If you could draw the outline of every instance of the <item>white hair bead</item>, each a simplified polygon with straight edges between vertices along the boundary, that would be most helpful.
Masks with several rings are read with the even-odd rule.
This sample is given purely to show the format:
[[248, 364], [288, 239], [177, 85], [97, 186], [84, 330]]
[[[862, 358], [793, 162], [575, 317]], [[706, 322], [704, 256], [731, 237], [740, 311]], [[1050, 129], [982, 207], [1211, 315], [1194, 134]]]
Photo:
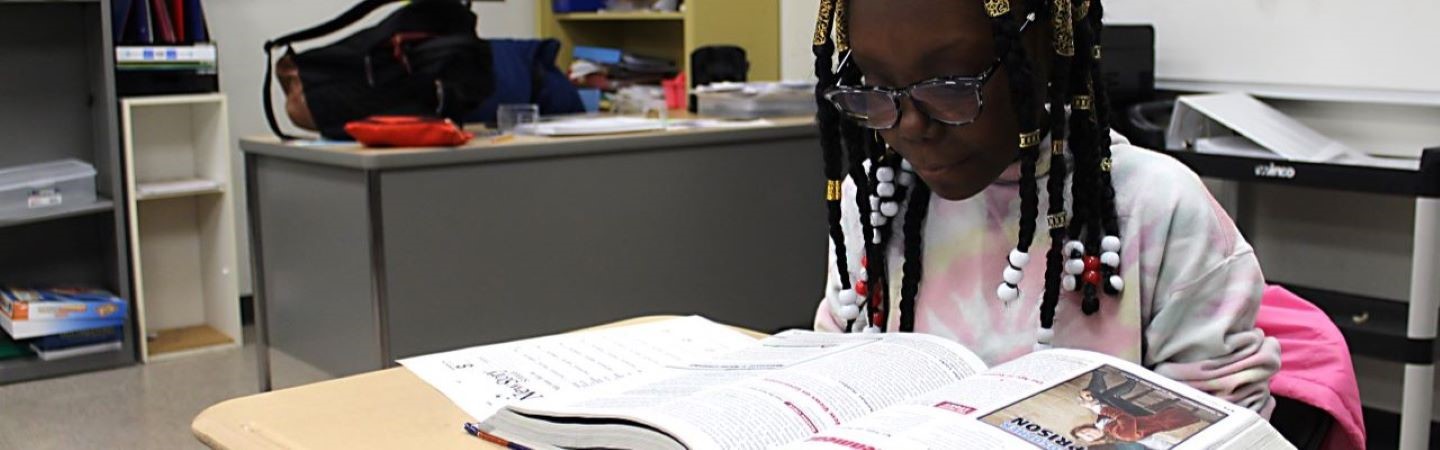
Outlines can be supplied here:
[[1024, 272], [1008, 266], [1004, 268], [1003, 277], [1006, 282], [1013, 285], [1018, 285], [1024, 279]]
[[887, 217], [886, 217], [878, 211], [872, 212], [870, 217], [871, 225], [875, 227], [880, 227], [885, 225], [888, 221]]
[[1061, 280], [1062, 288], [1066, 291], [1076, 291], [1078, 287], [1078, 283], [1075, 276], [1067, 275], [1062, 275]]
[[838, 314], [840, 318], [847, 321], [854, 320], [859, 317], [860, 313], [858, 306], [854, 305], [843, 305], [840, 309]]
[[868, 269], [862, 266], [858, 271], [855, 272], [855, 279], [863, 281], [868, 281], [869, 278]]
[[1121, 241], [1119, 237], [1111, 235], [1112, 236], [1106, 236], [1102, 239], [1101, 246], [1103, 251], [1110, 252], [1119, 252], [1121, 249]]
[[1085, 246], [1079, 240], [1072, 240], [1067, 242], [1064, 246], [1062, 255], [1065, 257], [1070, 257], [1077, 252], [1083, 254], [1085, 250]]
[[867, 334], [877, 334], [881, 333], [881, 328], [877, 326], [868, 326], [864, 328], [863, 332]]
[[1008, 261], [1012, 266], [1022, 268], [1029, 264], [1030, 259], [1030, 255], [1017, 249], [1015, 249], [1010, 252]]
[[870, 206], [872, 211], [878, 209], [880, 204], [881, 200], [878, 196], [872, 195], [869, 198]]
[[893, 169], [889, 167], [881, 167], [876, 170], [876, 177], [878, 181], [883, 182], [890, 182], [894, 181], [895, 177], [895, 173]]
[[1084, 261], [1080, 259], [1068, 259], [1065, 264], [1065, 272], [1071, 275], [1080, 275], [1084, 272], [1085, 266]]
[[902, 170], [909, 172], [914, 172], [914, 167], [908, 160], [902, 159], [901, 166]]
[[1049, 345], [1049, 344], [1053, 343], [1054, 337], [1054, 333], [1053, 329], [1045, 328], [1042, 327], [1038, 330], [1036, 338], [1038, 343]]
[[876, 189], [876, 193], [882, 198], [886, 198], [894, 196], [896, 189], [894, 184], [889, 182], [882, 182], [877, 185]]
[[846, 289], [838, 294], [836, 298], [840, 305], [844, 306], [849, 305], [854, 305], [858, 303], [858, 296], [855, 290], [851, 289]]
[[877, 232], [872, 234], [872, 243], [878, 246], [881, 242], [881, 238], [880, 233]]
[[1119, 267], [1120, 263], [1120, 256], [1118, 253], [1111, 251], [1107, 251], [1101, 255], [1101, 263], [1112, 268]]
[[1010, 285], [1001, 283], [997, 290], [997, 296], [1002, 300], [1007, 302], [1015, 300], [1019, 298], [1020, 293], [1017, 287], [1013, 287]]
[[1118, 275], [1112, 275], [1109, 280], [1110, 286], [1116, 291], [1124, 291], [1124, 282], [1122, 277]]
[[880, 210], [884, 216], [891, 217], [895, 217], [898, 213], [900, 208], [898, 202], [885, 202], [880, 205]]
[[865, 320], [855, 320], [852, 324], [850, 330], [851, 333], [860, 333], [866, 328], [867, 324]]
[[902, 172], [898, 177], [897, 181], [900, 185], [904, 186], [909, 187], [913, 186], [915, 182], [915, 175], [910, 172]]

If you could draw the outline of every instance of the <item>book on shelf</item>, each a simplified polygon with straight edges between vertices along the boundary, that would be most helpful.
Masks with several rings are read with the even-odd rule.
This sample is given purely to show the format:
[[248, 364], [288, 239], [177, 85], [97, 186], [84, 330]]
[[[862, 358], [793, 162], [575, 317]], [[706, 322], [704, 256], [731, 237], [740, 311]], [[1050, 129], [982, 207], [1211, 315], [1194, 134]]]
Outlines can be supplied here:
[[50, 361], [119, 350], [123, 347], [123, 326], [99, 328], [41, 337], [29, 341], [29, 349], [43, 360]]
[[[442, 353], [401, 362], [482, 422], [471, 429], [489, 440], [538, 449], [564, 448], [745, 449], [778, 448], [793, 450], [920, 448], [1164, 449], [1293, 448], [1260, 415], [1161, 376], [1132, 363], [1101, 354], [1074, 350], [1042, 350], [990, 368], [961, 345], [937, 337], [915, 334], [831, 334], [792, 330], [757, 341], [731, 329], [695, 317], [672, 321], [667, 335], [662, 323], [645, 330], [584, 332]], [[649, 342], [664, 348], [665, 357], [637, 358], [634, 352], [651, 351], [643, 346], [610, 344], [620, 332], [631, 342]]]
[[113, 37], [115, 42], [123, 44], [149, 44], [176, 45], [209, 41], [209, 32], [203, 9], [202, 0], [112, 0], [111, 14]]
[[33, 339], [29, 341], [31, 348], [37, 351], [56, 351], [79, 347], [123, 341], [123, 326], [109, 327], [97, 328], [41, 337]]
[[124, 326], [128, 310], [128, 302], [104, 290], [85, 288], [34, 288], [0, 287], [0, 327], [15, 340], [62, 334], [86, 330]]

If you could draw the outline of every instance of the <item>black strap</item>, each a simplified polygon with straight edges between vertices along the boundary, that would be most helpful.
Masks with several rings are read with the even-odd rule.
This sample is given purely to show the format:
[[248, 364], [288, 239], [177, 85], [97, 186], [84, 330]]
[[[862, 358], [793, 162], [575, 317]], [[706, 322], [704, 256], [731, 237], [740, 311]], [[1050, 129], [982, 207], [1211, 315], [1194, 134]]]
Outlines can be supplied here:
[[264, 66], [266, 66], [263, 84], [262, 95], [263, 108], [268, 125], [273, 133], [278, 137], [285, 140], [292, 140], [296, 138], [283, 132], [275, 116], [273, 108], [272, 89], [273, 70], [274, 64], [272, 52], [273, 48], [267, 44], [265, 48], [266, 61]]
[[265, 43], [265, 48], [270, 49], [276, 47], [323, 37], [343, 29], [361, 20], [380, 7], [401, 0], [364, 0], [335, 18], [316, 26], [288, 34]]

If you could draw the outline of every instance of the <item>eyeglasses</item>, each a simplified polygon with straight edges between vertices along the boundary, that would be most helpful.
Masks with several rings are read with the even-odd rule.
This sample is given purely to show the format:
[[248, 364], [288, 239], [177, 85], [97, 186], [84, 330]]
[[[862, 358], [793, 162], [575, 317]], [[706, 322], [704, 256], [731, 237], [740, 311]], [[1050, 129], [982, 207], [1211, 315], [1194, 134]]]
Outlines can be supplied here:
[[983, 89], [1002, 63], [997, 58], [988, 69], [976, 76], [949, 76], [922, 81], [901, 89], [870, 87], [837, 86], [826, 92], [823, 96], [843, 114], [865, 128], [880, 130], [895, 128], [901, 115], [900, 100], [909, 96], [919, 111], [931, 119], [948, 125], [957, 126], [973, 123], [979, 116], [984, 106]]

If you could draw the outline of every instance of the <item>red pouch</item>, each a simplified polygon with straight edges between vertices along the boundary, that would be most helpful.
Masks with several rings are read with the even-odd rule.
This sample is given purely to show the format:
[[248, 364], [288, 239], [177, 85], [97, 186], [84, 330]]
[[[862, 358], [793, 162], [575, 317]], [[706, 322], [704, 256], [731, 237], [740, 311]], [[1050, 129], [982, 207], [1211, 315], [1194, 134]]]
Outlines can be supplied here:
[[447, 119], [431, 118], [412, 116], [373, 116], [366, 119], [346, 123], [345, 130], [349, 135], [367, 147], [451, 147], [465, 144], [473, 138], [473, 134], [464, 131], [453, 122]]

